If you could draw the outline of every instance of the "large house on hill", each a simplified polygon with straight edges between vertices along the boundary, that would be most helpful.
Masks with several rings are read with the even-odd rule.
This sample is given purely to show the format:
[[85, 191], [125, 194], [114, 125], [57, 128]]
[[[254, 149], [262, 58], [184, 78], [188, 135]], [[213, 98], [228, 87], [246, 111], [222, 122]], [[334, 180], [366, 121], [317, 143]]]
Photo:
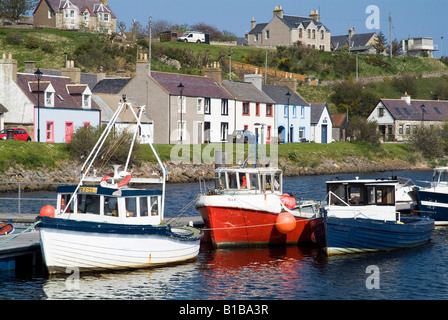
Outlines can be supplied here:
[[288, 46], [298, 41], [308, 47], [318, 49], [324, 51], [330, 51], [330, 44], [331, 34], [329, 29], [319, 21], [319, 14], [317, 10], [311, 11], [310, 17], [305, 17], [289, 15], [285, 15], [281, 6], [276, 6], [273, 12], [273, 18], [267, 23], [260, 23], [256, 24], [254, 18], [252, 18], [250, 31], [247, 35], [249, 46], [263, 47]]
[[34, 26], [67, 30], [78, 29], [110, 34], [116, 32], [116, 17], [109, 6], [106, 0], [40, 0], [37, 5], [33, 13], [34, 19]]
[[378, 40], [378, 36], [375, 32], [369, 33], [356, 34], [354, 28], [350, 28], [347, 35], [333, 36], [331, 38], [331, 51], [337, 51], [343, 48], [347, 48], [349, 52], [375, 54], [376, 50], [375, 45]]

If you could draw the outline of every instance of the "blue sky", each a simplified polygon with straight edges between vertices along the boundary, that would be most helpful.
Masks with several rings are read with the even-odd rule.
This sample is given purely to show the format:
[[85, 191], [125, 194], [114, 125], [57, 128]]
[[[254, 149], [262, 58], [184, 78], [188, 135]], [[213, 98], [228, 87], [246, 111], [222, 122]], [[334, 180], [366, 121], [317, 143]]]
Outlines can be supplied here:
[[[443, 55], [448, 55], [448, 1], [444, 0], [411, 1], [407, 0], [309, 0], [305, 1], [295, 0], [229, 0], [225, 1], [207, 0], [194, 0], [190, 1], [182, 0], [157, 1], [140, 0], [108, 0], [108, 4], [117, 15], [119, 21], [123, 21], [129, 26], [134, 18], [142, 24], [147, 24], [151, 15], [153, 21], [165, 20], [174, 24], [186, 24], [191, 25], [202, 22], [213, 26], [220, 30], [228, 30], [239, 36], [243, 36], [250, 28], [250, 22], [253, 16], [257, 23], [268, 22], [272, 19], [274, 7], [279, 5], [283, 7], [284, 13], [288, 15], [308, 16], [311, 10], [319, 9], [321, 21], [330, 30], [332, 35], [341, 35], [346, 34], [349, 28], [354, 27], [357, 33], [378, 32], [382, 31], [389, 40], [389, 12], [392, 17], [392, 39], [400, 40], [404, 38], [421, 36], [432, 37], [439, 50], [443, 50]], [[367, 7], [373, 5], [379, 9], [379, 29], [370, 29], [366, 26], [366, 22], [374, 12], [366, 12]], [[442, 52], [438, 51], [434, 56], [439, 57]]]

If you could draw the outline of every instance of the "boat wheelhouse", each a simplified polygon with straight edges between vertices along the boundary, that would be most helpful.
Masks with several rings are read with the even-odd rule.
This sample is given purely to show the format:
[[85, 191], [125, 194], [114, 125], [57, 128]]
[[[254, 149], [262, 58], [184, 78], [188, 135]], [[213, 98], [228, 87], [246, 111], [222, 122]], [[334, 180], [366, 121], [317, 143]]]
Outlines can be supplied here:
[[413, 216], [401, 216], [396, 207], [396, 191], [399, 184], [398, 180], [380, 179], [355, 179], [340, 181], [327, 181], [328, 198], [326, 206], [320, 209], [320, 217], [312, 221], [313, 236], [320, 247], [329, 255], [379, 251], [410, 247], [419, 245], [429, 241], [434, 227], [434, 220]]

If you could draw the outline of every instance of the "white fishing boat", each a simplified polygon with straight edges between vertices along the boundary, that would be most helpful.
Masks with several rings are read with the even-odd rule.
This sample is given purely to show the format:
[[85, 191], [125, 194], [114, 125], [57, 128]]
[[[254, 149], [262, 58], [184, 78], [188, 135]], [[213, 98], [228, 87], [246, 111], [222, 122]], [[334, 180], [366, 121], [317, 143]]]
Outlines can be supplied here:
[[[150, 141], [148, 133], [144, 134], [159, 164], [160, 176], [156, 178], [144, 178], [134, 179], [127, 170], [137, 131], [134, 135], [123, 172], [118, 170], [120, 166], [115, 165], [113, 172], [97, 178], [92, 174], [94, 161], [98, 156], [120, 113], [127, 110], [133, 114], [139, 130], [145, 130], [140, 121], [145, 107], [139, 107], [137, 113], [123, 95], [123, 100], [81, 169], [82, 176], [78, 185], [57, 187], [57, 207], [47, 206], [42, 208], [38, 224], [44, 261], [50, 273], [64, 272], [68, 270], [95, 271], [150, 267], [165, 264], [181, 262], [196, 258], [199, 252], [202, 230], [188, 226], [172, 227], [164, 223], [166, 169]], [[142, 183], [146, 188], [133, 187], [137, 183]]]

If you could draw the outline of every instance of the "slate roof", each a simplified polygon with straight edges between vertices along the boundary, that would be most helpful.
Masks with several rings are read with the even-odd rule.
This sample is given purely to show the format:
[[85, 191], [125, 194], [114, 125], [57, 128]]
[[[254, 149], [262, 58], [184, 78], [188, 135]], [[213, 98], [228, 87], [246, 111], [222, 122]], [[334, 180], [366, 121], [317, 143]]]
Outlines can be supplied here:
[[181, 82], [184, 86], [182, 94], [183, 96], [211, 98], [226, 99], [233, 99], [233, 97], [223, 88], [210, 78], [202, 76], [196, 76], [180, 74], [160, 72], [151, 71], [151, 77], [170, 94], [180, 96], [180, 91], [178, 87]]
[[276, 102], [273, 100], [262, 91], [261, 91], [250, 82], [240, 82], [227, 80], [223, 80], [222, 83], [223, 87], [237, 100], [247, 102], [255, 102], [273, 104]]
[[[40, 98], [40, 104], [43, 108], [44, 90], [51, 84], [55, 90], [54, 103], [54, 108], [73, 109], [82, 109], [82, 97], [81, 93], [83, 92], [87, 85], [83, 84], [74, 84], [69, 77], [48, 76], [44, 74], [39, 84]], [[31, 74], [17, 73], [17, 84], [27, 96], [31, 103], [38, 105], [38, 83], [33, 73]], [[100, 110], [99, 106], [92, 100], [91, 105], [91, 110]]]
[[[310, 119], [311, 124], [317, 124], [325, 108], [327, 108], [327, 104], [324, 102], [313, 102], [315, 103], [311, 103], [311, 121]], [[332, 121], [331, 116], [330, 114], [330, 119], [333, 123], [333, 119]]]
[[33, 14], [36, 13], [39, 6], [42, 1], [46, 1], [51, 9], [56, 13], [60, 13], [66, 7], [70, 7], [74, 6], [78, 7], [80, 15], [87, 9], [91, 15], [96, 16], [97, 13], [101, 12], [110, 13], [112, 18], [116, 18], [115, 14], [112, 11], [109, 5], [105, 5], [99, 0], [40, 0]]
[[448, 120], [448, 101], [424, 100], [411, 100], [409, 105], [405, 100], [401, 99], [381, 99], [380, 101], [388, 111], [395, 120], [422, 121], [422, 105], [424, 107], [423, 121], [444, 121]]
[[292, 92], [288, 87], [284, 86], [263, 85], [262, 88], [263, 92], [278, 104], [284, 104], [284, 105], [288, 104], [288, 100], [286, 94], [289, 91], [291, 94], [289, 101], [289, 105], [305, 106], [310, 104], [304, 100], [301, 96], [296, 93]]
[[364, 33], [362, 34], [355, 34], [350, 37], [348, 35], [336, 36], [331, 36], [331, 43], [335, 49], [342, 47], [347, 44], [350, 47], [365, 47], [368, 42], [375, 34], [376, 33]]
[[[279, 16], [276, 16], [290, 29], [294, 29], [298, 28], [301, 23], [306, 29], [311, 22], [312, 22], [316, 25], [318, 29], [322, 28], [322, 27], [329, 31], [331, 31], [329, 29], [320, 22], [310, 17], [306, 17], [287, 15], [283, 15], [283, 19]], [[269, 24], [267, 23], [259, 23], [248, 33], [251, 34], [260, 34], [264, 28]]]
[[132, 78], [114, 78], [112, 79], [104, 79], [97, 83], [93, 89], [92, 88], [92, 93], [99, 94], [97, 93], [113, 94], [117, 94], [128, 84], [131, 79]]

